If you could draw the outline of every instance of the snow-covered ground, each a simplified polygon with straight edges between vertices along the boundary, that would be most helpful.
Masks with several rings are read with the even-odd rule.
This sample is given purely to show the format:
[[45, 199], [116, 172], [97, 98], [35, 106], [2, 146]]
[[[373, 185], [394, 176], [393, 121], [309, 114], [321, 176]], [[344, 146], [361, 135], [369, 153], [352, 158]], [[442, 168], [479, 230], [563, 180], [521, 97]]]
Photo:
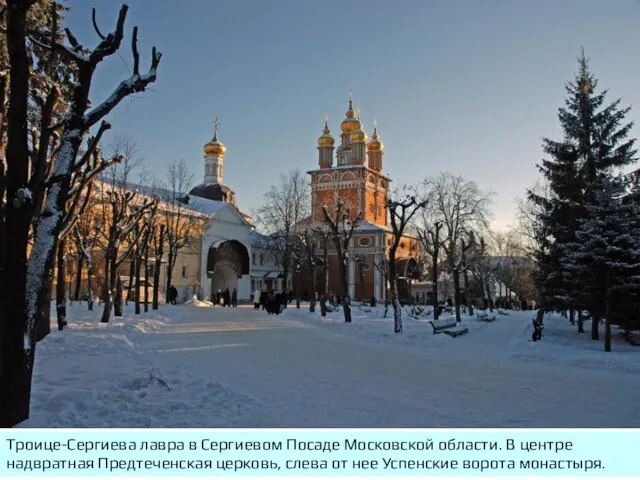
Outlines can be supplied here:
[[33, 388], [32, 415], [25, 427], [640, 427], [640, 405], [637, 401], [640, 348], [627, 345], [615, 329], [613, 353], [602, 352], [602, 342], [591, 342], [589, 333], [578, 334], [564, 317], [545, 316], [545, 336], [541, 342], [530, 342], [532, 312], [508, 312], [489, 324], [466, 316], [462, 323], [470, 332], [455, 339], [443, 334], [434, 335], [427, 319], [404, 318], [404, 334], [394, 335], [392, 318], [381, 318], [383, 307], [367, 311], [355, 306], [353, 324], [344, 324], [341, 311], [324, 317], [291, 307], [278, 317], [245, 307], [221, 309], [199, 301], [187, 306], [162, 306], [159, 311], [135, 316], [129, 307], [125, 316], [108, 324], [99, 323], [100, 311], [88, 313], [85, 305], [72, 305], [69, 312], [69, 327], [62, 332], [55, 331], [38, 346]]

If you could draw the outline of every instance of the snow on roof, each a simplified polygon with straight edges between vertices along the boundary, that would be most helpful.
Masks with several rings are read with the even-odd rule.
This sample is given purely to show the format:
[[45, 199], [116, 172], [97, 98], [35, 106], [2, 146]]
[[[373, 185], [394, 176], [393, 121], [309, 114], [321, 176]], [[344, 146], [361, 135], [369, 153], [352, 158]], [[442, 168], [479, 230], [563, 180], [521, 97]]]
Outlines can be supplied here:
[[361, 222], [355, 227], [354, 231], [388, 231], [389, 229], [388, 227], [377, 225], [367, 221], [363, 221], [365, 222]]
[[229, 204], [226, 202], [211, 200], [195, 196], [189, 196], [187, 205], [189, 208], [209, 216], [213, 215]]
[[272, 240], [271, 238], [257, 231], [252, 230], [249, 235], [249, 239], [251, 246], [260, 247], [267, 247], [271, 244]]

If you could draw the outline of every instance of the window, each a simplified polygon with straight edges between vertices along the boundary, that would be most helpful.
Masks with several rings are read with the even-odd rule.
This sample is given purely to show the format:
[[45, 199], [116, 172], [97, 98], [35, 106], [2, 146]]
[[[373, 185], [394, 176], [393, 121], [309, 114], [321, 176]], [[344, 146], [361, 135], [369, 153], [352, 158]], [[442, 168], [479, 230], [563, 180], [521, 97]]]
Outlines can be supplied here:
[[251, 282], [251, 291], [254, 291], [256, 288], [256, 281], [252, 279]]
[[261, 267], [264, 263], [264, 256], [265, 255], [261, 254], [260, 255], [259, 263]]
[[254, 252], [252, 255], [252, 265], [256, 265], [256, 255]]
[[183, 265], [182, 268], [182, 278], [186, 279], [187, 277], [188, 279], [188, 274], [187, 265]]
[[358, 245], [362, 247], [368, 247], [370, 246], [372, 242], [370, 238], [368, 237], [363, 237], [358, 239]]

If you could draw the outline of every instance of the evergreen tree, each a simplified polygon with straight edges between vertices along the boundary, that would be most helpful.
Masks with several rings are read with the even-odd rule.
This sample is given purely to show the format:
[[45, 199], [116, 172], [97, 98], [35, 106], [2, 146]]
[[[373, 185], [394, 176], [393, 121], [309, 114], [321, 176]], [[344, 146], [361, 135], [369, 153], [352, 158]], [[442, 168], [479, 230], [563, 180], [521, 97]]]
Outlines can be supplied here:
[[576, 234], [576, 241], [565, 246], [564, 259], [566, 270], [580, 279], [582, 303], [590, 310], [597, 331], [599, 319], [605, 317], [605, 351], [611, 351], [611, 324], [617, 324], [625, 328], [631, 327], [633, 319], [630, 315], [636, 315], [640, 305], [638, 292], [640, 291], [640, 210], [638, 204], [632, 196], [624, 196], [624, 177], [620, 176], [602, 175], [596, 184], [598, 188], [594, 190], [594, 203], [586, 206], [587, 214], [580, 222]]
[[[616, 188], [606, 188], [606, 193], [601, 191], [604, 185], [613, 185], [613, 175], [621, 168], [629, 165], [635, 161], [634, 140], [626, 140], [633, 123], [623, 123], [629, 108], [620, 109], [620, 99], [606, 105], [607, 91], [597, 92], [597, 80], [590, 70], [588, 61], [583, 52], [579, 58], [579, 71], [575, 79], [566, 86], [567, 96], [564, 107], [560, 108], [558, 115], [565, 137], [560, 141], [544, 139], [544, 151], [551, 157], [538, 166], [549, 186], [549, 195], [543, 196], [528, 192], [529, 200], [535, 203], [541, 212], [538, 219], [540, 248], [537, 257], [540, 269], [537, 278], [537, 285], [546, 307], [572, 308], [585, 306], [589, 296], [585, 294], [584, 279], [590, 276], [589, 265], [581, 262], [586, 259], [574, 251], [578, 244], [577, 230], [581, 229], [583, 236], [588, 221], [594, 220], [594, 215], [605, 214], [596, 208], [603, 195], [614, 195]], [[592, 312], [593, 319], [592, 338], [598, 340], [598, 323], [600, 308]]]

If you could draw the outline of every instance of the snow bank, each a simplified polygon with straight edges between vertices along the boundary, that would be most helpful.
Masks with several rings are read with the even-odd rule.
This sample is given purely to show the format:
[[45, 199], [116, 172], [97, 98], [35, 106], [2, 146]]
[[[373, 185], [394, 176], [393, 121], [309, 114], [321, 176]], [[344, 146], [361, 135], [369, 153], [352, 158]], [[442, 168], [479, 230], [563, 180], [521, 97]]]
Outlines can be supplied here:
[[[242, 416], [253, 400], [231, 390], [187, 365], [153, 364], [145, 348], [150, 338], [161, 333], [171, 320], [155, 311], [137, 317], [128, 312], [125, 317], [104, 324], [99, 322], [101, 307], [87, 313], [85, 304], [70, 306], [68, 313], [69, 326], [62, 333], [56, 330], [38, 345], [33, 382], [32, 415], [21, 427], [182, 427], [199, 426], [199, 419], [208, 427], [227, 425], [237, 416]], [[178, 314], [190, 309], [172, 307], [159, 310], [181, 319], [186, 316]]]
[[208, 301], [204, 301], [200, 300], [194, 295], [193, 297], [185, 302], [184, 305], [198, 307], [212, 307], [214, 306], [212, 302]]

